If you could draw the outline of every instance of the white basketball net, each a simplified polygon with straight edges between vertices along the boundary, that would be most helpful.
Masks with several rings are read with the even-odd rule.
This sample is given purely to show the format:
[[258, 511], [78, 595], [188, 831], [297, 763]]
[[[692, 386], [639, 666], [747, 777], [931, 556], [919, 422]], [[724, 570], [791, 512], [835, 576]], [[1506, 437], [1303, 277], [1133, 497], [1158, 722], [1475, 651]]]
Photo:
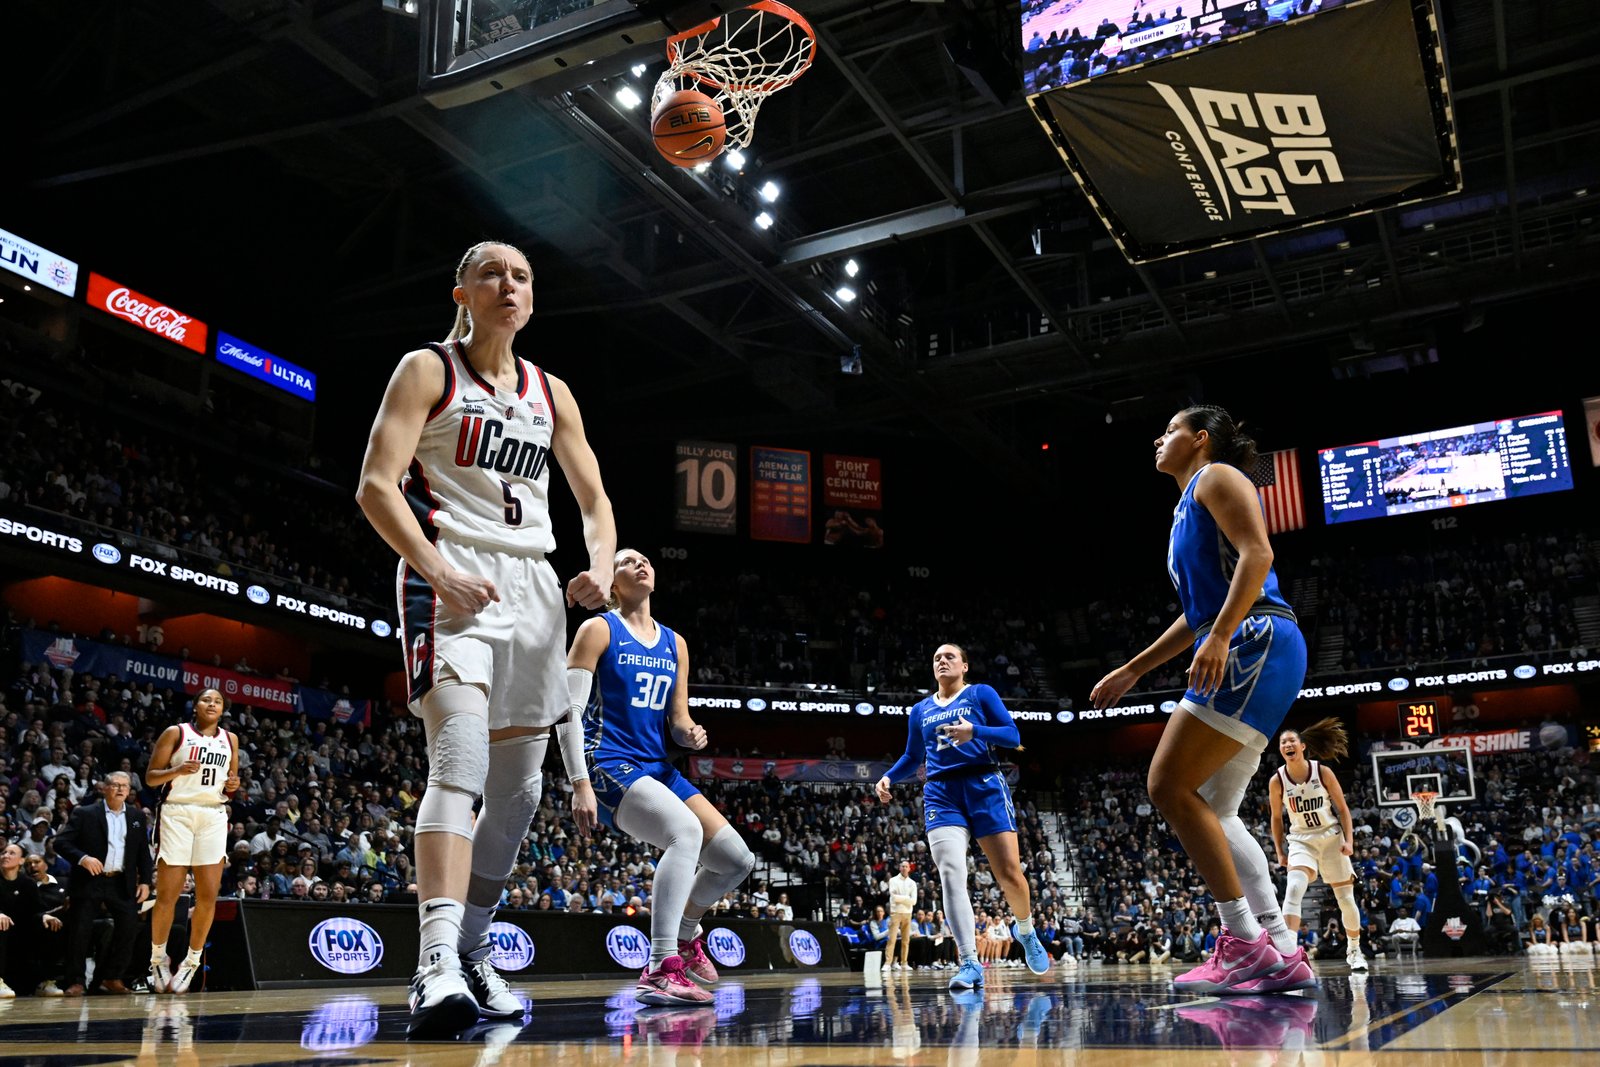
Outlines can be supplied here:
[[725, 146], [743, 148], [749, 145], [759, 107], [769, 95], [795, 82], [809, 67], [816, 50], [816, 41], [808, 25], [780, 4], [769, 2], [729, 13], [668, 45], [669, 67], [657, 80], [650, 105], [654, 112], [666, 97], [678, 90], [695, 90], [709, 95], [723, 112], [726, 128]]
[[1444, 824], [1443, 816], [1436, 808], [1438, 793], [1424, 791], [1410, 794], [1418, 809], [1419, 823], [1431, 823], [1440, 829]]

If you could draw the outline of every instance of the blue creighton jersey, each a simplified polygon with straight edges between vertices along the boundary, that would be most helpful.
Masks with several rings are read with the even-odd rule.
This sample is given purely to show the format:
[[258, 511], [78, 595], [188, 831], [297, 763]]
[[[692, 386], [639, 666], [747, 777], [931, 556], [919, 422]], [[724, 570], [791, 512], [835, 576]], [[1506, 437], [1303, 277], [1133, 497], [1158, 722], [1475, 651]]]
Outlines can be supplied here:
[[591, 761], [625, 759], [640, 763], [659, 762], [666, 760], [665, 740], [667, 711], [678, 679], [677, 635], [657, 621], [655, 640], [647, 642], [634, 633], [613, 610], [601, 616], [610, 628], [610, 642], [596, 665], [596, 683], [584, 716], [585, 750]]
[[[890, 781], [899, 781], [911, 776], [919, 765], [926, 761], [928, 779], [932, 780], [976, 769], [992, 770], [999, 762], [992, 746], [1015, 747], [1020, 743], [1020, 736], [1014, 720], [993, 688], [981, 683], [968, 685], [946, 704], [941, 704], [934, 693], [914, 705], [909, 715], [907, 752], [889, 771]], [[941, 727], [954, 723], [962, 718], [974, 725], [974, 738], [962, 744], [955, 744], [940, 731]]]
[[[1215, 620], [1227, 597], [1230, 583], [1239, 559], [1239, 552], [1227, 539], [1211, 514], [1194, 496], [1196, 484], [1206, 468], [1202, 467], [1191, 479], [1174, 510], [1167, 557], [1168, 573], [1177, 591], [1189, 627], [1197, 631]], [[1280, 592], [1275, 572], [1270, 569], [1249, 614], [1257, 614], [1270, 606], [1273, 614], [1293, 614]]]

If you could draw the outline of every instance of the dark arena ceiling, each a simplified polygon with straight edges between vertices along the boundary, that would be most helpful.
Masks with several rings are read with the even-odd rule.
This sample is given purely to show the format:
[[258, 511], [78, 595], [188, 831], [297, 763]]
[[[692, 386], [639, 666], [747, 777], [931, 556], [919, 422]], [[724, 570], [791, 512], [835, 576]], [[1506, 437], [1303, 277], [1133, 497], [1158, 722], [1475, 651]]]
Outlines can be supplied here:
[[[121, 2], [9, 5], [1, 17], [14, 47], [7, 122], [26, 146], [5, 161], [6, 225], [142, 288], [231, 319], [330, 379], [366, 379], [359, 424], [398, 353], [447, 328], [449, 272], [466, 244], [501, 235], [527, 248], [539, 276], [534, 320], [542, 341], [605, 373], [608, 402], [638, 409], [625, 432], [639, 439], [835, 430], [913, 435], [937, 429], [977, 457], [1014, 458], [1041, 423], [1108, 413], [1132, 398], [1183, 394], [1196, 368], [1252, 355], [1294, 353], [1327, 380], [1330, 361], [1398, 355], [1435, 329], [1463, 330], [1499, 306], [1548, 299], [1579, 306], [1600, 277], [1589, 190], [1600, 191], [1600, 21], [1582, 0], [1441, 0], [1465, 189], [1458, 196], [1135, 267], [1115, 248], [1005, 71], [1017, 51], [1018, 8], [977, 2], [799, 0], [820, 35], [815, 68], [764, 106], [745, 171], [680, 172], [653, 155], [644, 110], [617, 104], [614, 90], [630, 78], [645, 98], [663, 63], [554, 94], [536, 83], [446, 110], [418, 94], [419, 22], [371, 0], [217, 0], [176, 4]], [[859, 300], [844, 305], [833, 296], [848, 258], [860, 263]], [[751, 225], [766, 180], [781, 187], [768, 231]], [[980, 74], [953, 61], [947, 45], [1005, 62]], [[863, 374], [839, 373], [858, 345]]]

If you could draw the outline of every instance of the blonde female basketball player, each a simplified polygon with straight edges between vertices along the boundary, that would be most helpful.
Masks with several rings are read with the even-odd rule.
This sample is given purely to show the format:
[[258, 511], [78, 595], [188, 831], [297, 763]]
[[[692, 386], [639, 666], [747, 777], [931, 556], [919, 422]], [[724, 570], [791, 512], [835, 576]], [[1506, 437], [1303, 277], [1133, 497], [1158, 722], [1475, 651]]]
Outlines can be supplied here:
[[[599, 609], [611, 588], [615, 534], [612, 512], [577, 404], [566, 384], [515, 354], [512, 343], [531, 315], [533, 274], [525, 255], [505, 242], [486, 242], [469, 249], [455, 271], [456, 323], [447, 340], [406, 354], [393, 374], [372, 429], [357, 498], [372, 526], [401, 557], [397, 583], [410, 708], [426, 724], [429, 784], [418, 806], [415, 838], [421, 938], [408, 1033], [414, 1037], [450, 1037], [484, 1016], [521, 1017], [524, 1008], [489, 962], [488, 927], [541, 796], [541, 768], [552, 726], [568, 717], [558, 736], [568, 775], [574, 781], [574, 819], [585, 834], [594, 825], [595, 803], [582, 760], [582, 722], [568, 715], [565, 606]], [[558, 461], [581, 510], [590, 566], [562, 588], [545, 556], [554, 549], [548, 494], [550, 460]]]
[[[151, 988], [157, 992], [186, 993], [199, 970], [202, 952], [212, 923], [225, 858], [228, 824], [227, 796], [239, 788], [237, 738], [219, 725], [226, 706], [220, 690], [207, 688], [194, 701], [192, 723], [169, 725], [156, 741], [144, 781], [162, 788], [157, 835], [156, 896], [151, 923]], [[192, 871], [194, 879], [194, 906], [189, 919], [189, 950], [175, 970], [170, 966], [166, 944], [173, 924], [176, 902], [184, 891], [185, 875]]]
[[[1351, 862], [1353, 825], [1343, 791], [1333, 771], [1322, 764], [1321, 759], [1339, 759], [1348, 753], [1348, 735], [1337, 719], [1326, 718], [1300, 732], [1288, 728], [1279, 734], [1279, 749], [1285, 763], [1270, 779], [1271, 827], [1279, 866], [1289, 868], [1282, 910], [1287, 927], [1297, 932], [1301, 923], [1301, 903], [1308, 886], [1321, 876], [1334, 892], [1349, 941], [1346, 954], [1351, 971], [1367, 971], [1367, 964], [1360, 947], [1361, 924], [1354, 886], [1354, 870]], [[1289, 826], [1287, 857], [1285, 852], [1284, 825], [1286, 815]]]
[[575, 711], [584, 715], [586, 753], [602, 821], [663, 850], [656, 865], [650, 917], [651, 956], [634, 989], [637, 1001], [649, 1005], [705, 1004], [715, 998], [690, 978], [709, 984], [719, 979], [699, 934], [699, 920], [711, 906], [744, 881], [755, 863], [752, 852], [722, 814], [666, 760], [668, 740], [694, 751], [707, 745], [707, 732], [689, 716], [689, 652], [684, 638], [654, 618], [651, 603], [656, 577], [649, 559], [634, 549], [617, 552], [611, 610], [580, 625], [568, 657], [568, 675]]

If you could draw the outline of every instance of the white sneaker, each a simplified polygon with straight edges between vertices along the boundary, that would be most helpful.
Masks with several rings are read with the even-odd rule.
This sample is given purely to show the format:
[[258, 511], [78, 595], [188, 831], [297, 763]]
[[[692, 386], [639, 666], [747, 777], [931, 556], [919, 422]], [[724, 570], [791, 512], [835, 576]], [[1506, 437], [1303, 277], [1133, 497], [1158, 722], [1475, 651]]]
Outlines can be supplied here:
[[473, 996], [458, 959], [453, 953], [443, 954], [429, 966], [418, 970], [411, 981], [408, 1002], [411, 1014], [407, 1029], [408, 1038], [426, 1039], [452, 1038], [477, 1021], [480, 1007]]
[[1369, 967], [1368, 963], [1363, 953], [1358, 950], [1347, 955], [1347, 963], [1352, 972], [1364, 972], [1368, 971]]
[[61, 997], [65, 995], [53, 980], [47, 980], [39, 984], [35, 992], [35, 996], [48, 997]]
[[173, 976], [170, 965], [170, 961], [166, 956], [159, 961], [152, 961], [149, 982], [151, 991], [159, 993], [169, 992]]
[[475, 961], [464, 957], [460, 962], [466, 978], [467, 985], [478, 1006], [479, 1014], [485, 1018], [498, 1019], [520, 1018], [525, 1012], [523, 1003], [516, 997], [503, 977], [493, 966], [490, 955], [486, 953], [483, 958]]
[[183, 994], [188, 991], [192, 982], [201, 969], [200, 961], [191, 961], [186, 957], [184, 961], [180, 963], [173, 973], [166, 990], [174, 994]]
[[3, 979], [0, 979], [0, 999], [15, 999], [16, 995], [15, 991], [5, 983]]

